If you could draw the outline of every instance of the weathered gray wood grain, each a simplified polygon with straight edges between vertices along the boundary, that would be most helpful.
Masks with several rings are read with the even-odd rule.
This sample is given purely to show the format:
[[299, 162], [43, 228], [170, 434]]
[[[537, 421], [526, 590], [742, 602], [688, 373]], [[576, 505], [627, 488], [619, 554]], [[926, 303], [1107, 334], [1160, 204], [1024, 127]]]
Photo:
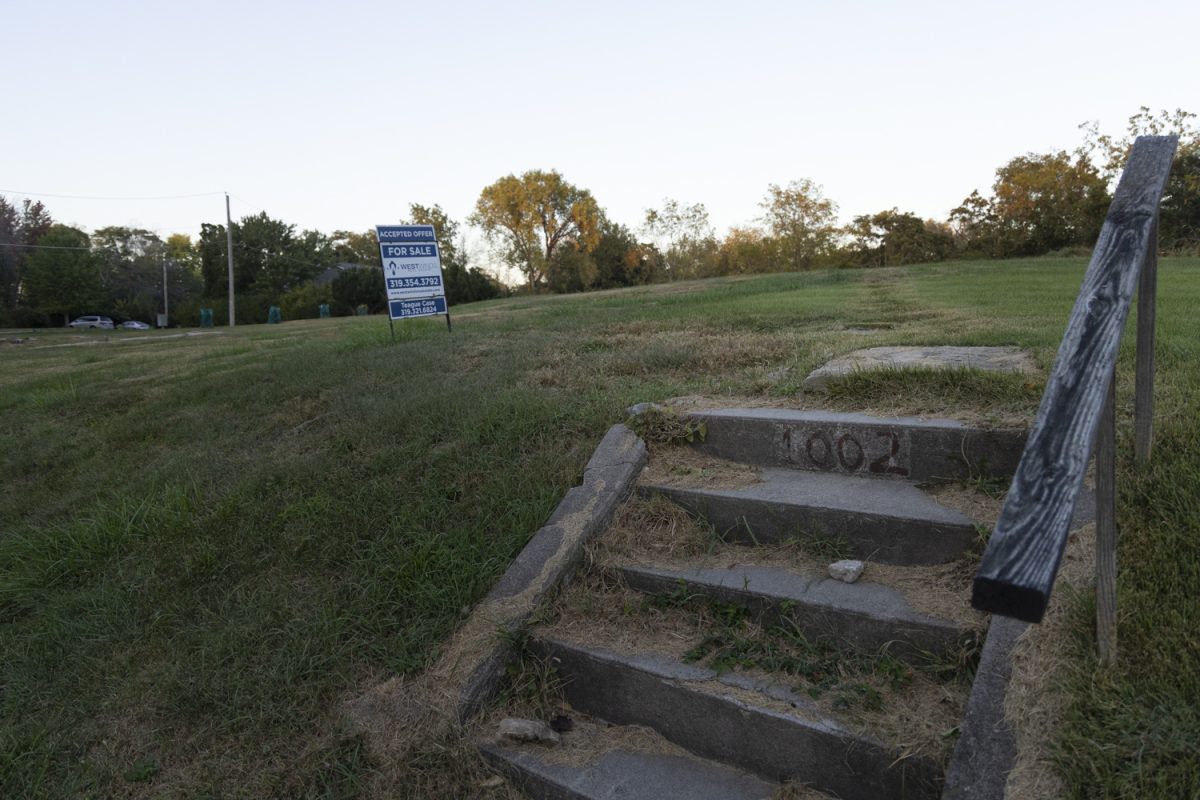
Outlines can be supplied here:
[[1096, 518], [1096, 576], [1097, 642], [1100, 659], [1105, 664], [1115, 663], [1117, 652], [1116, 546], [1117, 542], [1115, 470], [1116, 464], [1116, 424], [1115, 420], [1116, 376], [1114, 371], [1108, 388], [1095, 444]]
[[1102, 228], [1047, 385], [1039, 411], [1005, 503], [974, 581], [972, 604], [979, 609], [1039, 623], [1046, 608], [1065, 544], [1068, 526], [1090, 454], [1105, 395], [1116, 361], [1118, 347], [1142, 264], [1151, 245], [1154, 221], [1178, 140], [1174, 137], [1140, 137], [1134, 146]]
[[1141, 464], [1148, 461], [1152, 451], [1155, 366], [1155, 342], [1158, 226], [1156, 217], [1140, 279], [1138, 291], [1137, 356], [1136, 371], [1135, 410], [1135, 457]]

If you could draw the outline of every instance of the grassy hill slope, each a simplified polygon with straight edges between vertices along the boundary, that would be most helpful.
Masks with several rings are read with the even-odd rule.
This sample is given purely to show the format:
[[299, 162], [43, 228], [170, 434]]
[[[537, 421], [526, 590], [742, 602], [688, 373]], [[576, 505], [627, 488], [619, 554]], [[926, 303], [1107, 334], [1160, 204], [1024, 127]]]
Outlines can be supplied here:
[[[383, 318], [315, 320], [180, 336], [44, 331], [27, 343], [0, 347], [0, 796], [353, 797], [376, 769], [357, 742], [338, 740], [335, 705], [388, 675], [418, 672], [575, 482], [600, 435], [634, 402], [686, 395], [751, 398], [846, 409], [1032, 418], [1042, 386], [1009, 377], [849, 381], [831, 398], [795, 397], [806, 372], [835, 354], [877, 344], [1017, 344], [1050, 365], [1086, 264], [1082, 259], [1037, 259], [721, 279], [567, 297], [521, 298], [455, 308], [454, 334], [434, 320], [404, 324], [393, 344]], [[1154, 467], [1138, 473], [1123, 459], [1121, 541], [1122, 666], [1099, 673], [1081, 643], [1073, 659], [1071, 725], [1060, 742], [1063, 769], [1076, 796], [1176, 797], [1200, 787], [1197, 764], [1182, 757], [1200, 736], [1197, 619], [1200, 525], [1196, 486], [1200, 477], [1199, 260], [1164, 259], [1160, 273], [1159, 436]], [[1120, 397], [1124, 444], [1132, 402], [1132, 336], [1122, 352]], [[1086, 597], [1076, 626], [1086, 635]]]

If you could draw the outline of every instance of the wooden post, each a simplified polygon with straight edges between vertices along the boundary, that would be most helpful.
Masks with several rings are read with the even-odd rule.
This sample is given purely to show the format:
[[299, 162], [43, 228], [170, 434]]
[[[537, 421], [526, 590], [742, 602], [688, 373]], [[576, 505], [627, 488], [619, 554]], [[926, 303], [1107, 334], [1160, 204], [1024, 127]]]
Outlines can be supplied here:
[[1115, 417], [1116, 375], [1115, 369], [1110, 378], [1107, 396], [1099, 424], [1095, 446], [1096, 516], [1096, 588], [1098, 652], [1101, 662], [1106, 665], [1114, 665], [1117, 655], [1116, 561], [1117, 528], [1116, 517], [1115, 470], [1116, 464]]
[[1155, 362], [1156, 283], [1158, 238], [1158, 217], [1156, 213], [1149, 237], [1149, 244], [1141, 272], [1138, 291], [1138, 311], [1135, 402], [1135, 458], [1140, 463], [1146, 463], [1151, 455], [1153, 440], [1153, 424]]

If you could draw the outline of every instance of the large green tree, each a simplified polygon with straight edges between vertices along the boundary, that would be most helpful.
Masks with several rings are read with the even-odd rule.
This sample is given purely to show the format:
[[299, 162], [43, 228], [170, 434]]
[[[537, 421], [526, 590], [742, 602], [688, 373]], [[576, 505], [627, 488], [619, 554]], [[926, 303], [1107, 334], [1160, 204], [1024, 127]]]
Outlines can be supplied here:
[[1095, 242], [1110, 200], [1105, 177], [1087, 158], [1061, 151], [1047, 154], [1028, 154], [1014, 158], [998, 169], [990, 198], [985, 198], [975, 191], [951, 212], [951, 223], [961, 245], [969, 251], [992, 257], [1012, 257], [1038, 255], [1066, 247], [1089, 247]]
[[196, 295], [200, 286], [194, 272], [195, 255], [188, 236], [175, 233], [164, 242], [157, 234], [144, 229], [119, 226], [109, 226], [94, 231], [90, 238], [101, 273], [101, 284], [107, 308], [119, 316], [147, 321], [163, 310], [164, 279], [170, 304], [177, 307]]
[[737, 274], [758, 273], [771, 271], [775, 260], [775, 246], [764, 230], [753, 226], [731, 227], [722, 241], [719, 249], [720, 271], [724, 274]]
[[763, 209], [762, 221], [766, 224], [778, 246], [779, 259], [786, 268], [793, 270], [811, 269], [822, 258], [832, 253], [836, 245], [839, 231], [836, 225], [837, 204], [823, 196], [822, 187], [808, 179], [792, 180], [787, 186], [769, 184], [767, 194], [759, 206]]
[[381, 264], [380, 259], [380, 251], [376, 231], [371, 229], [360, 233], [343, 230], [336, 230], [330, 236], [328, 241], [331, 259], [338, 263], [351, 263], [369, 265]]
[[1181, 109], [1153, 112], [1147, 107], [1141, 107], [1139, 112], [1130, 117], [1124, 135], [1115, 136], [1101, 132], [1097, 122], [1084, 123], [1085, 143], [1076, 151], [1081, 157], [1090, 158], [1107, 180], [1114, 182], [1125, 164], [1134, 141], [1140, 135], [1174, 135], [1179, 137], [1178, 149], [1161, 203], [1159, 233], [1161, 247], [1175, 252], [1200, 253], [1200, 130], [1195, 113]]
[[852, 238], [850, 249], [859, 264], [868, 267], [900, 265], [944, 260], [953, 249], [953, 236], [945, 225], [923, 220], [915, 215], [894, 208], [871, 215], [856, 216], [845, 232]]
[[601, 225], [601, 234], [597, 245], [590, 255], [596, 266], [595, 288], [623, 287], [646, 284], [653, 280], [660, 265], [657, 253], [653, 247], [639, 242], [630, 229], [605, 218]]
[[649, 208], [645, 212], [641, 231], [652, 240], [661, 256], [663, 270], [668, 280], [707, 277], [718, 272], [717, 259], [718, 243], [706, 208], [702, 203], [686, 204], [670, 198], [665, 198], [660, 208]]
[[73, 315], [101, 311], [98, 307], [103, 301], [100, 270], [87, 233], [72, 227], [55, 224], [37, 242], [38, 247], [27, 260], [23, 285], [30, 307], [47, 316], [62, 316], [65, 326]]
[[0, 308], [7, 310], [14, 308], [16, 304], [22, 264], [24, 257], [20, 233], [20, 219], [17, 209], [0, 194]]
[[[308, 282], [333, 260], [334, 252], [327, 237], [316, 231], [307, 231], [297, 234], [294, 226], [261, 212], [243, 218], [233, 225], [234, 279], [236, 292], [251, 292], [278, 297], [287, 291]], [[201, 235], [197, 245], [206, 297], [221, 297], [227, 290], [226, 231], [224, 226], [204, 223], [201, 227]]]
[[39, 201], [24, 199], [19, 208], [0, 195], [0, 308], [12, 312], [22, 300], [20, 293], [25, 266], [33, 252], [32, 246], [47, 233], [53, 224], [53, 220], [44, 205]]
[[157, 235], [145, 229], [116, 226], [109, 226], [94, 231], [91, 237], [96, 262], [100, 269], [101, 288], [105, 299], [105, 307], [119, 316], [143, 320], [151, 319], [155, 312], [161, 310], [162, 292], [162, 269], [166, 254], [165, 245]]
[[1032, 154], [1015, 158], [997, 171], [997, 180], [993, 187], [995, 212], [1000, 224], [1000, 235], [1007, 255], [1032, 255], [1072, 246], [1091, 246], [1097, 237], [1110, 200], [1106, 181], [1090, 163], [1061, 152], [1039, 155]]
[[359, 305], [366, 306], [370, 313], [376, 313], [387, 309], [387, 301], [384, 276], [382, 265], [372, 265], [346, 269], [338, 274], [331, 283], [331, 292], [339, 314], [353, 314]]
[[470, 222], [481, 227], [488, 239], [499, 246], [505, 262], [524, 273], [531, 291], [545, 285], [548, 265], [561, 246], [568, 244], [587, 254], [598, 244], [601, 211], [591, 193], [568, 182], [556, 171], [529, 170], [520, 176], [508, 175], [483, 188]]

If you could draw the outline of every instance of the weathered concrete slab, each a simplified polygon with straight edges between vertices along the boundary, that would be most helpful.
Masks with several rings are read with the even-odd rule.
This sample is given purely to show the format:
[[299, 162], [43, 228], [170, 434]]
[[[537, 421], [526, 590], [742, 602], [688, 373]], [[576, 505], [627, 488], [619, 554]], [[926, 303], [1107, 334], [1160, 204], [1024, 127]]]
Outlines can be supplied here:
[[890, 654], [917, 664], [926, 664], [929, 656], [953, 653], [963, 641], [976, 635], [971, 625], [933, 617], [916, 611], [898, 589], [866, 581], [848, 584], [818, 575], [803, 575], [780, 567], [762, 566], [743, 566], [727, 569], [669, 569], [641, 565], [624, 567], [617, 570], [632, 589], [650, 593], [669, 593], [684, 585], [689, 594], [700, 594], [748, 609], [756, 618], [772, 623], [786, 616], [806, 636], [871, 654], [886, 646]]
[[663, 800], [667, 798], [693, 798], [697, 800], [769, 800], [779, 786], [737, 769], [704, 759], [673, 754], [633, 749], [620, 741], [601, 725], [581, 724], [565, 737], [588, 737], [590, 756], [583, 760], [564, 758], [539, 746], [518, 746], [489, 742], [481, 745], [480, 750], [486, 761], [535, 800]]
[[381, 758], [401, 757], [413, 736], [430, 736], [476, 714], [497, 690], [512, 645], [499, 634], [522, 629], [543, 599], [571, 575], [582, 560], [585, 545], [606, 528], [619, 505], [630, 494], [647, 458], [645, 444], [625, 425], [615, 425], [607, 432], [586, 466], [582, 485], [571, 490], [490, 592], [448, 642], [438, 663], [415, 680], [391, 679], [343, 705], [343, 718], [349, 730], [366, 733], [373, 751]]
[[761, 466], [782, 467], [865, 476], [907, 479], [920, 482], [940, 479], [957, 480], [979, 477], [1011, 477], [1025, 447], [1026, 431], [1011, 429], [979, 429], [954, 420], [907, 417], [876, 417], [854, 413], [776, 409], [749, 409], [733, 408], [689, 412], [690, 416], [706, 424], [706, 438], [693, 446], [706, 454]]
[[829, 381], [860, 370], [918, 368], [971, 368], [991, 371], [1029, 373], [1037, 373], [1037, 366], [1030, 354], [1017, 347], [912, 346], [888, 346], [858, 350], [833, 360], [809, 374], [803, 385], [809, 389], [824, 389]]
[[761, 470], [761, 483], [735, 488], [688, 488], [643, 484], [638, 489], [645, 494], [661, 494], [712, 523], [720, 535], [730, 541], [746, 543], [778, 543], [792, 538], [833, 537], [844, 539], [852, 557], [900, 565], [943, 563], [960, 557], [977, 537], [973, 521], [960, 513], [942, 506], [912, 484], [900, 481], [881, 481], [834, 474], [770, 468]]
[[808, 700], [783, 686], [766, 687], [737, 674], [719, 674], [709, 669], [653, 657], [627, 655], [551, 640], [535, 640], [531, 645], [540, 656], [551, 660], [566, 680], [565, 695], [572, 707], [614, 723], [650, 726], [672, 742], [700, 756], [719, 760], [774, 781], [798, 780], [847, 800], [879, 800], [883, 798], [936, 798], [941, 790], [939, 768], [923, 756], [903, 757], [900, 748], [889, 747], [819, 714]]

